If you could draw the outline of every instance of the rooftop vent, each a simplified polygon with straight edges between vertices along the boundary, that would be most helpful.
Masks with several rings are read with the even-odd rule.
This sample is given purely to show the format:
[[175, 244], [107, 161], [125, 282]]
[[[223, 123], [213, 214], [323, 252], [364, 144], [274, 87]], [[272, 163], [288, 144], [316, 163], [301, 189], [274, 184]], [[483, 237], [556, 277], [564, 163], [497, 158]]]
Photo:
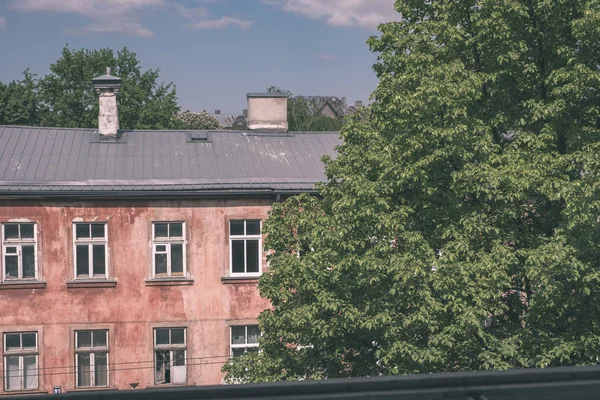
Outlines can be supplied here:
[[207, 132], [199, 131], [194, 131], [190, 132], [190, 140], [193, 142], [206, 142], [209, 140]]

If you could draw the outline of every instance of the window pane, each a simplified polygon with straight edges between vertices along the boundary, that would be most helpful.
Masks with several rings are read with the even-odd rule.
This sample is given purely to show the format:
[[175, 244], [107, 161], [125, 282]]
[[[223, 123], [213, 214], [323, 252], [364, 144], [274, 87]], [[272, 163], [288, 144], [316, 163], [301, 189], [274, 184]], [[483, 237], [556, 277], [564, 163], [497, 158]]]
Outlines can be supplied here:
[[90, 363], [90, 353], [77, 353], [78, 371], [78, 387], [84, 387], [91, 386], [90, 375], [91, 368]]
[[232, 273], [245, 273], [244, 266], [244, 240], [232, 240]]
[[170, 383], [170, 367], [168, 370], [170, 353], [168, 350], [164, 351], [160, 351], [155, 351], [155, 383], [159, 384], [162, 383]]
[[230, 235], [244, 235], [244, 221], [230, 221]]
[[76, 245], [76, 253], [77, 277], [89, 277], [89, 245]]
[[170, 223], [169, 226], [169, 237], [174, 237], [178, 238], [179, 237], [183, 237], [182, 230], [182, 223]]
[[34, 246], [22, 246], [21, 251], [22, 249], [22, 260], [23, 274], [23, 278], [35, 278], [35, 263]]
[[166, 252], [166, 245], [156, 245], [156, 247], [155, 247], [157, 252]]
[[5, 365], [7, 375], [6, 380], [7, 390], [16, 390], [21, 389], [20, 377], [19, 370], [19, 356], [15, 357], [6, 357], [6, 367]]
[[21, 334], [6, 334], [6, 351], [15, 350], [17, 350], [21, 348], [21, 341], [20, 343], [21, 338]]
[[155, 254], [155, 274], [158, 275], [163, 274], [167, 274], [167, 254], [162, 253], [164, 254]]
[[37, 356], [33, 355], [34, 356], [23, 356], [23, 378], [25, 389], [38, 389], [38, 381], [37, 360]]
[[17, 252], [17, 247], [15, 246], [10, 246], [5, 248], [5, 253], [8, 254], [15, 255], [19, 252]]
[[171, 244], [171, 271], [172, 275], [183, 275], [183, 244]]
[[233, 347], [232, 352], [233, 357], [236, 357], [243, 356], [245, 352], [245, 349], [243, 348], [234, 348]]
[[94, 361], [95, 367], [95, 386], [108, 386], [108, 376], [107, 353], [95, 353], [95, 357]]
[[76, 239], [86, 238], [90, 238], [90, 228], [89, 224], [76, 224]]
[[93, 272], [94, 276], [105, 276], [106, 272], [105, 253], [105, 245], [93, 245]]
[[18, 228], [18, 224], [5, 224], [4, 227], [4, 234], [5, 239], [18, 239], [19, 237]]
[[231, 329], [231, 343], [234, 344], [245, 344], [245, 326], [232, 326]]
[[96, 347], [106, 347], [107, 345], [107, 331], [94, 331], [93, 334], [93, 346]]
[[247, 343], [252, 344], [258, 343], [258, 339], [260, 335], [260, 331], [258, 325], [251, 325], [247, 327], [247, 335], [248, 333]]
[[246, 234], [249, 235], [256, 235], [260, 234], [260, 221], [256, 220], [257, 221], [246, 221]]
[[168, 224], [166, 223], [155, 223], [154, 226], [154, 234], [156, 238], [160, 237], [164, 238], [168, 237]]
[[77, 332], [77, 347], [80, 348], [90, 348], [92, 344], [91, 341], [91, 332], [89, 331], [79, 331], [81, 332]]
[[246, 348], [246, 351], [249, 352], [258, 352], [258, 348], [259, 349], [256, 345], [255, 347], [250, 347]]
[[92, 238], [104, 238], [105, 236], [105, 224], [101, 223], [103, 224], [91, 224], [91, 228]]
[[171, 344], [184, 344], [185, 342], [185, 338], [184, 340], [185, 334], [185, 330], [181, 328], [174, 328], [176, 329], [171, 329]]
[[247, 240], [246, 245], [247, 256], [246, 267], [246, 273], [255, 273], [259, 272], [259, 240]]
[[185, 351], [183, 350], [179, 351], [174, 351], [174, 356], [173, 365], [176, 366], [184, 366], [185, 364]]
[[5, 275], [6, 279], [17, 279], [18, 277], [18, 257], [16, 256], [12, 256], [6, 255], [5, 258]]
[[20, 226], [21, 234], [21, 238], [24, 239], [33, 239], [34, 237], [34, 224], [21, 224]]
[[156, 329], [156, 345], [160, 345], [169, 344], [169, 329]]
[[36, 334], [34, 333], [25, 333], [27, 334], [22, 334], [22, 345], [24, 349], [35, 349], [36, 347]]

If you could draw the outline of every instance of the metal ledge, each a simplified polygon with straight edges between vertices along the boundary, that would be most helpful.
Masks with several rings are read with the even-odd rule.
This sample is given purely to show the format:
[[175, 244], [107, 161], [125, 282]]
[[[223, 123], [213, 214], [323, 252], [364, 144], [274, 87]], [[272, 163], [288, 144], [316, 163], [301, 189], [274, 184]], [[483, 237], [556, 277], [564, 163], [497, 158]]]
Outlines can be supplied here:
[[155, 279], [149, 279], [145, 280], [146, 286], [188, 286], [193, 285], [194, 281], [193, 279], [181, 278], [157, 278]]
[[26, 281], [20, 280], [22, 281], [5, 281], [0, 284], [0, 290], [6, 290], [27, 289], [46, 289], [46, 281]]
[[70, 281], [66, 282], [67, 288], [113, 288], [117, 286], [117, 281], [113, 280], [99, 279], [97, 280], [80, 280]]

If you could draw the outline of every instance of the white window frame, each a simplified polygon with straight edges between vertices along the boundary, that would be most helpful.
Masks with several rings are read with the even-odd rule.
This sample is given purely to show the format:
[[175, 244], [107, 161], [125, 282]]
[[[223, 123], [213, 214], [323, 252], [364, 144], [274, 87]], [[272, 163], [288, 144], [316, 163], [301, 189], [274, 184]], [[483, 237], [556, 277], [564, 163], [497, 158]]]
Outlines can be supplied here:
[[[229, 273], [231, 277], [259, 277], [262, 273], [262, 260], [263, 256], [262, 243], [262, 220], [249, 218], [251, 219], [232, 219], [228, 221], [229, 243]], [[233, 272], [233, 240], [244, 240], [244, 270], [247, 271], [247, 240], [258, 240], [258, 272], [242, 272], [244, 273], [237, 272]], [[231, 235], [231, 222], [244, 222], [244, 235]], [[249, 235], [246, 234], [247, 230], [246, 226], [248, 221], [259, 221], [259, 234]]]
[[[230, 341], [229, 339], [230, 346], [230, 358], [234, 358], [233, 351], [235, 349], [244, 349], [245, 354], [249, 348], [258, 348], [260, 343], [248, 343], [248, 327], [254, 327], [254, 326], [258, 327], [258, 324], [248, 324], [250, 325], [230, 325]], [[246, 343], [240, 344], [233, 344], [233, 329], [241, 327], [243, 326], [245, 330], [244, 337], [244, 342]], [[263, 335], [259, 328], [259, 338]]]
[[[153, 279], [168, 278], [183, 278], [187, 277], [186, 248], [186, 225], [184, 221], [152, 221], [152, 275]], [[171, 268], [171, 244], [181, 244], [182, 246], [183, 270], [182, 275], [172, 275]], [[173, 238], [167, 237], [163, 237], [157, 238], [155, 235], [155, 224], [168, 224], [168, 233], [170, 230], [170, 224], [182, 224], [182, 237]], [[156, 254], [167, 254], [167, 274], [156, 274]], [[157, 252], [157, 247], [162, 245], [166, 246], [166, 251]]]
[[[4, 332], [3, 337], [3, 358], [4, 368], [3, 372], [4, 380], [4, 390], [8, 392], [19, 391], [29, 391], [38, 390], [40, 386], [39, 366], [38, 339], [38, 331], [24, 331], [22, 332]], [[36, 362], [36, 387], [32, 388], [25, 388], [24, 359], [27, 356], [35, 356]], [[8, 376], [8, 363], [7, 359], [10, 357], [19, 357], [20, 387], [15, 389], [9, 389], [8, 386], [9, 381]], [[21, 335], [21, 345], [20, 349], [8, 351], [6, 345], [7, 335]], [[22, 334], [35, 334], [35, 349], [23, 349], [22, 344]]]
[[[153, 328], [153, 365], [152, 369], [154, 377], [153, 378], [155, 385], [178, 385], [187, 384], [188, 378], [188, 369], [187, 346], [187, 327], [180, 327], [157, 327]], [[174, 359], [174, 352], [183, 350], [184, 354], [185, 378], [185, 382], [173, 382], [173, 376], [171, 376], [171, 382], [156, 382], [156, 351], [169, 351], [169, 361], [172, 363]], [[173, 329], [183, 329], [184, 333], [184, 344], [171, 344], [172, 340], [171, 337]], [[157, 344], [156, 338], [157, 336], [157, 330], [169, 330], [169, 344]], [[171, 365], [171, 371], [174, 366]]]
[[[72, 227], [73, 237], [73, 255], [74, 279], [76, 280], [89, 279], [104, 280], [108, 279], [109, 273], [108, 246], [108, 235], [107, 222], [103, 221], [97, 222], [74, 222]], [[105, 266], [105, 274], [102, 276], [95, 276], [93, 269], [93, 245], [104, 245], [105, 255], [104, 254]], [[89, 269], [87, 278], [84, 276], [80, 277], [77, 273], [77, 246], [88, 245], [88, 263]], [[104, 238], [91, 238], [91, 224], [104, 224]], [[90, 238], [77, 239], [76, 229], [78, 225], [89, 225], [90, 233]]]
[[[107, 329], [97, 329], [93, 330], [75, 330], [75, 386], [78, 388], [109, 387], [110, 383], [110, 375], [109, 330]], [[106, 353], [107, 374], [106, 385], [97, 385], [95, 381], [95, 353]], [[78, 354], [90, 354], [90, 386], [79, 386], [79, 373]], [[91, 347], [85, 347], [79, 348], [78, 343], [79, 338], [78, 334], [83, 332], [90, 332], [91, 336]], [[94, 346], [93, 337], [95, 332], [105, 332], [106, 336], [106, 346]]]
[[[4, 222], [1, 227], [2, 235], [2, 281], [17, 281], [24, 280], [31, 281], [38, 280], [39, 272], [38, 273], [37, 238], [37, 223], [33, 222]], [[23, 278], [22, 251], [22, 245], [30, 246], [33, 245], [34, 249], [34, 278]], [[7, 279], [6, 270], [6, 263], [7, 247], [16, 247], [17, 251], [16, 255], [18, 260], [18, 277], [11, 277]], [[19, 235], [19, 239], [6, 239], [5, 230], [6, 225], [18, 225]], [[21, 224], [33, 224], [33, 239], [27, 238], [24, 239], [20, 238], [21, 234]]]

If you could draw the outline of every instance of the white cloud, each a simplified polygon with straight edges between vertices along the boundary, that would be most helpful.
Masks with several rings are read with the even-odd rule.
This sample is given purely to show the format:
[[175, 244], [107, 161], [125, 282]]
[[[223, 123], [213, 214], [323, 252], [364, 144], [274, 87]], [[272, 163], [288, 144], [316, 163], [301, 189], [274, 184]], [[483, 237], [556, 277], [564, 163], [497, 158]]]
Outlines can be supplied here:
[[324, 53], [326, 54], [317, 54], [317, 58], [324, 61], [332, 61], [336, 60], [336, 55], [334, 54], [328, 54]]
[[6, 27], [6, 21], [4, 17], [0, 16], [0, 29], [5, 29]]
[[[209, 19], [209, 11], [203, 7], [187, 7], [173, 0], [12, 0], [10, 5], [12, 9], [25, 12], [49, 12], [74, 14], [88, 18], [91, 22], [80, 30], [68, 29], [69, 33], [77, 34], [86, 33], [120, 33], [143, 37], [153, 37], [153, 32], [143, 24], [142, 19], [144, 13], [150, 11], [162, 11], [167, 10], [176, 13], [186, 21], [184, 27], [188, 29], [218, 29], [230, 26], [237, 26], [243, 29], [249, 28], [253, 21], [251, 21], [225, 16], [218, 19]], [[222, 0], [195, 0], [200, 4], [218, 3]]]
[[381, 23], [397, 20], [401, 17], [394, 9], [394, 0], [262, 0], [263, 4], [279, 5], [286, 11], [302, 15], [314, 19], [325, 20], [327, 24], [334, 26], [359, 26], [365, 28], [372, 29]]
[[252, 25], [253, 21], [249, 20], [244, 20], [237, 18], [226, 16], [224, 16], [218, 19], [209, 19], [209, 11], [205, 8], [202, 7], [190, 8], [178, 3], [173, 3], [173, 8], [188, 22], [183, 26], [187, 29], [193, 30], [210, 29], [222, 29], [231, 26], [237, 26], [242, 29], [247, 29]]
[[165, 0], [17, 0], [11, 2], [11, 8], [19, 11], [32, 12], [51, 12], [75, 14], [89, 18], [92, 22], [83, 28], [83, 33], [112, 32], [130, 34], [143, 37], [149, 37], [154, 34], [142, 24], [140, 13], [145, 10], [163, 8], [166, 4]]
[[211, 20], [203, 20], [189, 24], [185, 24], [186, 28], [194, 30], [205, 29], [222, 29], [233, 25], [237, 25], [242, 29], [248, 29], [252, 25], [253, 21], [246, 21], [235, 18], [225, 16], [219, 19]]

